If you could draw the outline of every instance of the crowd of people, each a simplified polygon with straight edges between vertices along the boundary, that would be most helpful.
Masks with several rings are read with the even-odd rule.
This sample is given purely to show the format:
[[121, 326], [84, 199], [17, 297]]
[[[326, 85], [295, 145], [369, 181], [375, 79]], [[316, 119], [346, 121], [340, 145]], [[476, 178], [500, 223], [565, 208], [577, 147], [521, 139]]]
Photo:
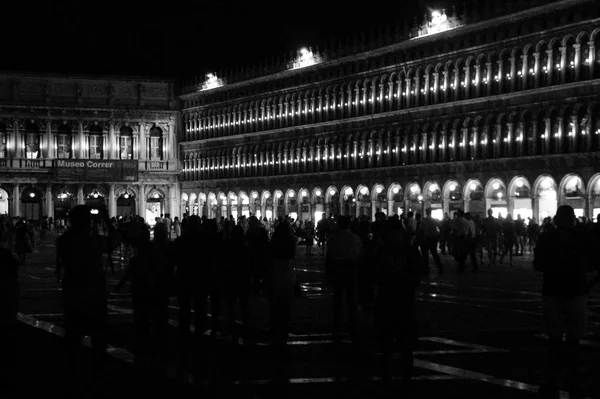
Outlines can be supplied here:
[[[384, 381], [391, 382], [391, 358], [397, 344], [401, 352], [404, 387], [409, 393], [413, 367], [413, 352], [417, 337], [416, 290], [424, 276], [429, 275], [429, 254], [441, 275], [446, 268], [437, 252], [448, 252], [454, 256], [458, 273], [465, 272], [468, 258], [474, 272], [484, 263], [483, 248], [487, 253], [490, 268], [509, 257], [509, 266], [513, 267], [512, 257], [535, 250], [535, 269], [544, 272], [544, 306], [550, 339], [547, 379], [540, 393], [551, 396], [557, 392], [554, 382], [559, 369], [562, 334], [567, 334], [573, 393], [578, 385], [577, 363], [578, 343], [585, 332], [587, 294], [599, 277], [592, 281], [588, 276], [598, 267], [592, 260], [592, 249], [600, 240], [600, 224], [577, 219], [571, 207], [561, 206], [554, 219], [545, 219], [540, 227], [533, 218], [526, 223], [521, 217], [496, 218], [490, 210], [484, 220], [460, 210], [438, 222], [430, 212], [388, 217], [380, 211], [373, 220], [323, 214], [316, 226], [312, 221], [298, 222], [284, 216], [268, 224], [254, 216], [216, 220], [194, 215], [171, 219], [169, 214], [160, 216], [151, 228], [142, 217], [110, 218], [104, 212], [94, 221], [87, 206], [77, 206], [72, 210], [66, 231], [57, 239], [57, 273], [62, 284], [65, 307], [65, 324], [68, 360], [73, 375], [77, 374], [77, 354], [83, 335], [91, 335], [97, 373], [101, 372], [106, 351], [107, 296], [106, 271], [115, 250], [125, 247], [130, 259], [114, 292], [119, 292], [129, 282], [134, 315], [136, 361], [148, 365], [162, 365], [167, 358], [168, 308], [170, 299], [175, 296], [178, 306], [179, 362], [181, 369], [199, 372], [201, 355], [198, 342], [209, 328], [213, 337], [218, 333], [226, 334], [236, 341], [239, 335], [251, 343], [255, 339], [249, 315], [249, 304], [258, 297], [268, 299], [271, 341], [275, 348], [284, 348], [288, 339], [294, 298], [300, 294], [295, 262], [297, 244], [305, 244], [309, 255], [316, 239], [319, 254], [324, 256], [326, 282], [333, 293], [333, 335], [338, 341], [346, 328], [353, 342], [357, 342], [357, 312], [367, 312], [373, 316], [373, 326], [382, 350], [382, 373]], [[13, 226], [3, 225], [1, 238], [9, 257], [11, 247], [18, 253], [19, 231], [27, 231], [20, 221]], [[235, 314], [238, 310], [242, 316], [241, 330], [236, 326]], [[13, 274], [18, 262], [9, 263]]]

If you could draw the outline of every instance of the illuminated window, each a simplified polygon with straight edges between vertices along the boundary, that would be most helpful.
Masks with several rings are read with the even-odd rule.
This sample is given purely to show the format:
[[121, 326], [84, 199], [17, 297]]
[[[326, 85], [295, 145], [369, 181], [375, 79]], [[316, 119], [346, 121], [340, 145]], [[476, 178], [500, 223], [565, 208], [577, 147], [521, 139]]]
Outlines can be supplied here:
[[40, 157], [40, 147], [39, 128], [32, 120], [31, 123], [27, 124], [25, 128], [25, 154], [26, 158], [31, 159], [35, 159]]
[[124, 126], [120, 129], [119, 148], [119, 159], [133, 159], [133, 131], [129, 126]]
[[150, 160], [162, 160], [163, 157], [162, 144], [163, 146], [162, 131], [159, 127], [155, 126], [150, 130]]

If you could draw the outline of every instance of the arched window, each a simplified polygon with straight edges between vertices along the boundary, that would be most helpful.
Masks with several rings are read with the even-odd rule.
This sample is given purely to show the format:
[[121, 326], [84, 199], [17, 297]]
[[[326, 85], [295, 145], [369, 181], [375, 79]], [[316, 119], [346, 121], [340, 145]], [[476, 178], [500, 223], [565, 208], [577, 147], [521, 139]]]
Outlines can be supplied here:
[[94, 122], [94, 123], [89, 129], [89, 159], [103, 159], [103, 140], [102, 127], [98, 125], [98, 122]]
[[24, 136], [25, 144], [25, 155], [27, 159], [33, 159], [40, 158], [40, 129], [37, 124], [36, 125], [33, 120], [25, 125], [25, 138]]
[[58, 127], [58, 131], [56, 139], [57, 158], [62, 159], [68, 159], [72, 158], [72, 142], [72, 130], [70, 125], [66, 121], [62, 121], [64, 122]]
[[119, 159], [133, 159], [133, 131], [131, 127], [127, 126], [123, 126], [120, 128], [119, 147]]
[[155, 125], [150, 130], [150, 160], [163, 160], [163, 146], [162, 129]]

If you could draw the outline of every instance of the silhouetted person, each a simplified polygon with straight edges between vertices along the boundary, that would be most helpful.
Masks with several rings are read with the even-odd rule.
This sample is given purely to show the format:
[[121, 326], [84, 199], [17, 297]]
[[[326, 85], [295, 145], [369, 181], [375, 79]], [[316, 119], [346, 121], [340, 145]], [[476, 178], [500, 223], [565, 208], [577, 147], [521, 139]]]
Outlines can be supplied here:
[[285, 345], [289, 336], [289, 325], [291, 317], [291, 307], [294, 295], [293, 287], [295, 274], [293, 261], [295, 257], [295, 251], [296, 243], [290, 227], [287, 222], [280, 222], [275, 229], [269, 245], [269, 269], [267, 277], [267, 290], [270, 306], [270, 318], [272, 339], [276, 346]]
[[[569, 398], [582, 398], [581, 391], [579, 365], [579, 340], [585, 335], [587, 328], [587, 310], [588, 294], [592, 285], [588, 275], [592, 268], [592, 242], [588, 237], [575, 229], [575, 214], [573, 208], [567, 205], [558, 207], [554, 222], [556, 229], [540, 236], [538, 244], [534, 251], [534, 267], [543, 273], [543, 310], [547, 333], [549, 337], [548, 345], [548, 357], [546, 364], [545, 377], [539, 391], [540, 396], [546, 398], [559, 398], [558, 386], [563, 360], [565, 360], [569, 373]], [[563, 335], [566, 335], [566, 358], [562, 360], [561, 351]]]
[[423, 250], [422, 254], [424, 265], [428, 273], [429, 269], [429, 253], [431, 253], [440, 275], [443, 274], [444, 269], [437, 251], [438, 244], [441, 232], [441, 224], [435, 219], [431, 218], [432, 211], [429, 207], [426, 211], [426, 216], [422, 221], [424, 240]]
[[[65, 331], [65, 341], [69, 376], [67, 380], [75, 384], [81, 377], [82, 371], [78, 362], [78, 354], [80, 350], [83, 336], [90, 335], [93, 355], [93, 366], [92, 373], [95, 383], [102, 374], [106, 353], [106, 345], [107, 299], [106, 284], [102, 261], [102, 254], [106, 253], [107, 247], [104, 237], [94, 234], [91, 230], [92, 220], [89, 206], [79, 205], [70, 211], [70, 228], [56, 241], [57, 249], [57, 274], [64, 272], [62, 279], [63, 288]], [[102, 217], [106, 218], [106, 214], [102, 213]]]
[[25, 265], [26, 261], [26, 254], [32, 252], [32, 243], [29, 237], [29, 233], [27, 223], [22, 217], [16, 224], [14, 230], [15, 230], [14, 237], [14, 250], [17, 254], [19, 259], [20, 265]]
[[17, 364], [17, 315], [19, 304], [19, 293], [18, 270], [19, 262], [10, 249], [10, 245], [5, 234], [0, 235], [0, 344], [3, 348], [0, 363], [0, 396], [6, 392], [8, 393], [15, 392], [17, 388], [16, 382], [17, 372], [16, 368]]
[[419, 283], [420, 252], [411, 244], [409, 234], [404, 229], [401, 222], [396, 220], [388, 220], [384, 226], [383, 239], [383, 245], [377, 248], [375, 255], [377, 268], [376, 279], [378, 287], [375, 305], [375, 325], [378, 331], [382, 352], [382, 376], [385, 383], [389, 383], [391, 379], [391, 361], [394, 350], [394, 343], [400, 347], [403, 383], [407, 394], [410, 394], [410, 383], [413, 372], [413, 353], [417, 335], [416, 332], [415, 291]]
[[349, 218], [345, 216], [340, 216], [337, 225], [338, 228], [332, 233], [328, 241], [326, 260], [326, 268], [333, 286], [334, 312], [334, 335], [338, 338], [342, 331], [342, 305], [345, 294], [348, 314], [348, 321], [352, 335], [355, 331], [355, 317], [357, 306], [358, 284], [357, 280], [358, 264], [358, 258], [360, 254], [362, 244], [360, 238], [349, 229]]
[[267, 259], [269, 240], [269, 236], [266, 229], [255, 216], [251, 216], [248, 220], [249, 227], [245, 234], [246, 243], [249, 251], [248, 256], [249, 265], [252, 278], [253, 291], [255, 296], [257, 296], [264, 291], [264, 279], [266, 275], [267, 267]]

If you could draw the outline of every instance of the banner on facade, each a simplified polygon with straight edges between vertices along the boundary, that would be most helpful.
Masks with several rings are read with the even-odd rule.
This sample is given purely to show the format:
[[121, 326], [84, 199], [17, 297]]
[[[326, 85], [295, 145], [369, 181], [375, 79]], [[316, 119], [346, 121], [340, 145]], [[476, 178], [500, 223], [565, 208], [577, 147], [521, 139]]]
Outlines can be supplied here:
[[137, 160], [99, 160], [59, 159], [55, 161], [55, 177], [60, 180], [99, 182], [134, 182], [138, 180], [138, 173], [139, 165]]

